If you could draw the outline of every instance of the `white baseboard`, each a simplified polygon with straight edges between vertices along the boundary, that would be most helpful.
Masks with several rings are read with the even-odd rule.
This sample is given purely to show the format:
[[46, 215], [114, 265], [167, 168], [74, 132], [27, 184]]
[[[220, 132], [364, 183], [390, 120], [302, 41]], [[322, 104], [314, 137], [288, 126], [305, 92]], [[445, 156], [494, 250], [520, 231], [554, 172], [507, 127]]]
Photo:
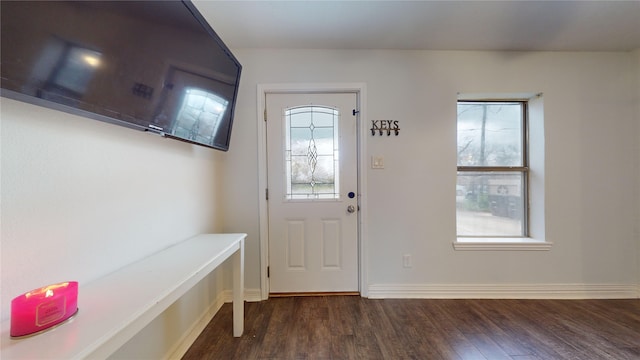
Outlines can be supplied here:
[[[230, 290], [223, 290], [217, 297], [185, 334], [168, 353], [168, 354], [164, 359], [166, 360], [182, 358], [198, 337], [221, 308], [223, 304], [232, 302], [233, 298], [233, 292]], [[260, 289], [245, 289], [245, 301], [251, 302], [260, 301], [261, 299], [261, 293]]]
[[491, 299], [603, 299], [640, 298], [640, 287], [634, 284], [630, 285], [622, 284], [476, 284], [443, 284], [439, 285], [419, 284], [373, 284], [368, 287], [368, 297], [380, 299], [389, 298], [416, 298], [469, 299], [473, 298], [478, 299], [482, 298]]
[[[253, 302], [262, 301], [261, 294], [261, 290], [259, 289], [245, 289], [244, 293], [244, 297], [245, 301], [249, 302]], [[223, 293], [225, 303], [229, 303], [233, 301], [233, 295], [231, 290], [225, 290]]]
[[262, 296], [261, 289], [247, 289], [249, 290], [245, 290], [245, 300], [248, 302], [254, 302], [263, 301]]
[[211, 320], [220, 309], [224, 303], [224, 293], [219, 294], [209, 307], [204, 312], [185, 334], [168, 353], [164, 360], [176, 359], [180, 359], [187, 351], [206, 327]]

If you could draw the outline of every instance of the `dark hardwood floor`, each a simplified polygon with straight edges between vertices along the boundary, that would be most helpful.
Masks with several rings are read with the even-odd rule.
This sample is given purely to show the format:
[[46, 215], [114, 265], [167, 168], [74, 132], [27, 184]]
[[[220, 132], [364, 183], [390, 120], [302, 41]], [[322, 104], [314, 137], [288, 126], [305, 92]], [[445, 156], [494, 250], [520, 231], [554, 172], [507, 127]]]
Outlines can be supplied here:
[[503, 359], [518, 360], [541, 359], [640, 359], [640, 299], [618, 300], [401, 300], [390, 299], [382, 300], [367, 299], [356, 296], [320, 296], [306, 297], [272, 298], [266, 301], [245, 304], [245, 332], [241, 338], [232, 338], [232, 304], [225, 304], [188, 351], [182, 359], [472, 359]]

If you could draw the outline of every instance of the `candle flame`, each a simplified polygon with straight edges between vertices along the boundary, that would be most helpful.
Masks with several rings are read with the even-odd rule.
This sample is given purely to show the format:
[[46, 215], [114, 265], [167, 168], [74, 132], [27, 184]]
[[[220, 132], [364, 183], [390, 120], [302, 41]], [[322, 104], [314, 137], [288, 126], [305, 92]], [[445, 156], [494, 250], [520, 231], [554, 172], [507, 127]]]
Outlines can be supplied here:
[[51, 285], [44, 287], [25, 293], [24, 296], [27, 298], [44, 294], [45, 297], [50, 297], [54, 295], [54, 290], [61, 289], [61, 288], [65, 288], [70, 284], [67, 282], [63, 282], [65, 283], [60, 283]]

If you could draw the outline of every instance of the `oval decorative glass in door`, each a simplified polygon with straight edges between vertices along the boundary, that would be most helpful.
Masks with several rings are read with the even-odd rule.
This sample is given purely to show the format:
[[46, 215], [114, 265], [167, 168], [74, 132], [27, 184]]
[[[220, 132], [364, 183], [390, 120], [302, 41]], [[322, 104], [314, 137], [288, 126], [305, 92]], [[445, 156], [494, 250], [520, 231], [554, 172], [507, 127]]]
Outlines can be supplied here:
[[339, 199], [339, 143], [338, 131], [339, 111], [335, 108], [320, 106], [304, 106], [286, 109], [284, 113], [286, 134], [285, 148], [286, 180], [286, 200], [294, 200]]

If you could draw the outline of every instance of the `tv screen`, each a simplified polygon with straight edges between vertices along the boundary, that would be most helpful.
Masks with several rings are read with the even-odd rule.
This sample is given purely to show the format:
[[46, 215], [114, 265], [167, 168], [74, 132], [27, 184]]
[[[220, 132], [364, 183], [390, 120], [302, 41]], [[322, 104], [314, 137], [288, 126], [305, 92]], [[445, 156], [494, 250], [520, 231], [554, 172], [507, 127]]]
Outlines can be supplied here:
[[1, 1], [0, 82], [3, 96], [145, 131], [225, 151], [228, 150], [241, 70], [242, 66], [190, 1]]

